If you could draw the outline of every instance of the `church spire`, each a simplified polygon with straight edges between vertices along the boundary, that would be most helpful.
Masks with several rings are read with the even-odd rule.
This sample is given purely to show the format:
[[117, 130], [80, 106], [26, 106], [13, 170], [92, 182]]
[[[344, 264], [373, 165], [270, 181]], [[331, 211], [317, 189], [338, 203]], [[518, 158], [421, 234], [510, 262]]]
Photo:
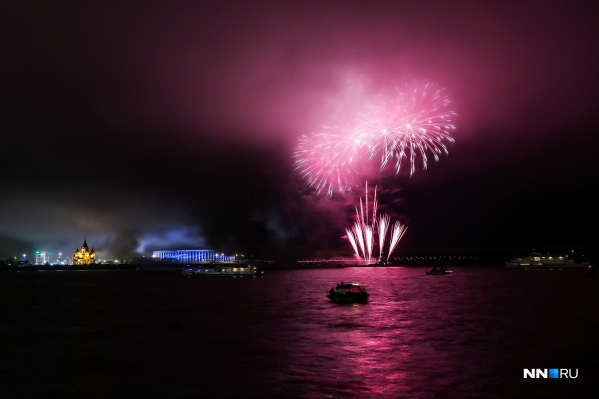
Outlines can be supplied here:
[[73, 265], [86, 265], [95, 264], [96, 256], [95, 250], [92, 248], [91, 253], [85, 236], [83, 244], [80, 251], [78, 247], [73, 257]]

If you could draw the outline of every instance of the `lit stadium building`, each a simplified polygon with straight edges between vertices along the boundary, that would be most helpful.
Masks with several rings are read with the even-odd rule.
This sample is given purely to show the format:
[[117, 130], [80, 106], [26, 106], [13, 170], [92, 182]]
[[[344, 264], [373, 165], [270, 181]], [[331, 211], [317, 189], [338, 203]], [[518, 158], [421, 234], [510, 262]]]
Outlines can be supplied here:
[[154, 251], [152, 256], [155, 260], [194, 263], [225, 262], [231, 262], [236, 260], [236, 256], [230, 256], [210, 250], [168, 250], [166, 251]]

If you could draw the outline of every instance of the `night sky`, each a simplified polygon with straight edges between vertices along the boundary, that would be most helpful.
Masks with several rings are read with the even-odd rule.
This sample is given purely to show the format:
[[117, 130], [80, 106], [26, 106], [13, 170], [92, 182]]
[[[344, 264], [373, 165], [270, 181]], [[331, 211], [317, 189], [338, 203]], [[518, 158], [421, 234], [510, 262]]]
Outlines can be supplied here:
[[322, 1], [274, 2], [112, 1], [4, 1], [0, 7], [0, 148], [2, 154], [0, 208], [0, 259], [40, 250], [71, 255], [84, 239], [105, 259], [151, 255], [152, 250], [205, 248], [277, 259], [289, 259], [352, 254], [351, 245], [342, 237], [354, 219], [354, 207], [363, 191], [329, 197], [312, 193], [294, 169], [292, 156], [300, 136], [314, 131], [329, 121], [349, 82], [366, 82], [373, 91], [386, 89], [405, 79], [425, 79], [444, 87], [457, 115], [449, 154], [410, 175], [385, 176], [368, 184], [379, 185], [380, 208], [410, 226], [395, 254], [519, 254], [531, 251], [575, 249], [592, 253], [597, 249], [597, 156], [599, 72], [599, 2], [365, 1]]

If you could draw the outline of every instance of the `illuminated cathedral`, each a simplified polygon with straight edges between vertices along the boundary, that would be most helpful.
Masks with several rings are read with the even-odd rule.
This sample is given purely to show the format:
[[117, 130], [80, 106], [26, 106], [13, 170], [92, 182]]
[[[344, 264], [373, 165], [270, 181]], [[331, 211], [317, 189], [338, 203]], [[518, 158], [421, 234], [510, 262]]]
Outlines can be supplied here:
[[95, 260], [96, 256], [93, 247], [90, 251], [85, 239], [80, 251], [78, 247], [73, 257], [73, 265], [84, 265], [95, 264]]

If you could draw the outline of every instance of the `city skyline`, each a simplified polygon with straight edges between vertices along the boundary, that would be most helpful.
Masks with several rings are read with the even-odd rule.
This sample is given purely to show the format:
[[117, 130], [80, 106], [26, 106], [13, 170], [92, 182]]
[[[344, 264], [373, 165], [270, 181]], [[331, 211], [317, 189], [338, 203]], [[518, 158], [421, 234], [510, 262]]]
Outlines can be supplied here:
[[[592, 230], [597, 219], [595, 182], [599, 173], [595, 157], [599, 125], [596, 117], [599, 59], [595, 50], [599, 31], [594, 20], [598, 6], [585, 2], [451, 2], [382, 1], [378, 2], [225, 2], [214, 4], [109, 1], [52, 7], [43, 2], [7, 4], [1, 16], [0, 111], [2, 157], [0, 211], [0, 258], [32, 254], [37, 250], [70, 255], [85, 236], [103, 258], [116, 259], [147, 255], [158, 249], [210, 248], [227, 253], [240, 252], [282, 260], [353, 255], [345, 230], [352, 223], [365, 178], [386, 199], [380, 211], [410, 227], [393, 254], [516, 254], [532, 250], [597, 252]], [[413, 175], [408, 167], [372, 178], [372, 171], [355, 168], [354, 190], [329, 194], [310, 188], [294, 163], [299, 140], [319, 132], [347, 132], [351, 110], [360, 110], [366, 99], [380, 99], [407, 80], [433, 82], [451, 102], [451, 139], [436, 163], [430, 153], [426, 170], [416, 161]], [[377, 169], [387, 161], [379, 147], [371, 145], [367, 167]]]

